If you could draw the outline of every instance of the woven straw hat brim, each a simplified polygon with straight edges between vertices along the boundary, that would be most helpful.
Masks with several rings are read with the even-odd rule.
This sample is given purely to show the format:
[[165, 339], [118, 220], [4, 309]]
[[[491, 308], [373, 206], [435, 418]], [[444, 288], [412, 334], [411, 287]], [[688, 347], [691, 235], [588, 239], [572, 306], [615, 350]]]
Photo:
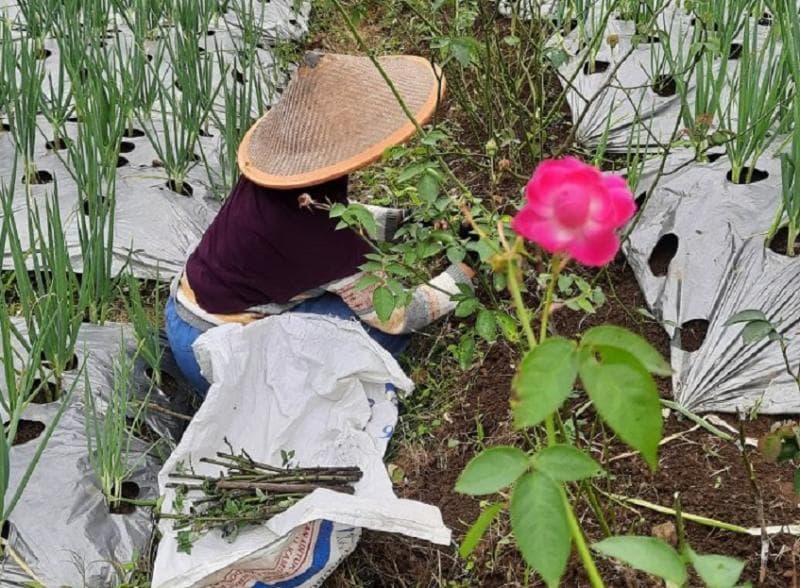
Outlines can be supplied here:
[[[404, 142], [415, 134], [416, 127], [404, 112], [388, 85], [372, 62], [367, 57], [327, 54], [319, 57], [316, 66], [301, 66], [278, 103], [248, 130], [238, 150], [238, 161], [241, 172], [254, 183], [274, 189], [294, 189], [317, 185], [353, 172], [380, 158], [387, 148]], [[444, 79], [440, 70], [423, 58], [414, 56], [389, 56], [378, 59], [420, 126], [429, 121], [435, 112], [444, 90]]]

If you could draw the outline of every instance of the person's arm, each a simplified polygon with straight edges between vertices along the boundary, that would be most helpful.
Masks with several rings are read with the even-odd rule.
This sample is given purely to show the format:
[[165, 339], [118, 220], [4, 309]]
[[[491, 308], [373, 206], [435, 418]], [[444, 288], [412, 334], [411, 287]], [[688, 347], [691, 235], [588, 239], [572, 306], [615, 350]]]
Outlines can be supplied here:
[[403, 209], [391, 208], [366, 204], [362, 204], [372, 215], [376, 222], [378, 228], [376, 237], [376, 241], [381, 242], [393, 242], [395, 234], [405, 218], [405, 212]]
[[470, 284], [475, 272], [465, 264], [454, 264], [425, 284], [418, 286], [413, 290], [411, 302], [405, 306], [396, 308], [389, 319], [385, 322], [380, 320], [373, 306], [372, 297], [377, 285], [358, 290], [355, 286], [364, 274], [360, 273], [327, 285], [326, 290], [338, 294], [364, 323], [390, 334], [404, 334], [419, 330], [454, 310], [457, 303], [452, 300], [452, 296], [460, 292], [459, 284]]

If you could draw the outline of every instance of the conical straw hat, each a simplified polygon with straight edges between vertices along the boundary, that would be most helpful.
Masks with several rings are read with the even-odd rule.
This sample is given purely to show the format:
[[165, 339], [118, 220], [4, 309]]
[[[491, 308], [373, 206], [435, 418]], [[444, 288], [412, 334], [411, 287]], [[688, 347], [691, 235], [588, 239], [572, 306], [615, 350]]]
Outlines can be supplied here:
[[[311, 53], [287, 87], [280, 101], [247, 132], [238, 150], [238, 161], [242, 174], [255, 183], [268, 188], [289, 189], [313, 186], [350, 173], [379, 158], [386, 148], [401, 143], [413, 135], [416, 129], [405, 113], [383, 77], [368, 57]], [[389, 56], [379, 58], [379, 62], [419, 124], [424, 124], [432, 117], [444, 88], [444, 80], [440, 71], [423, 58], [412, 56]]]

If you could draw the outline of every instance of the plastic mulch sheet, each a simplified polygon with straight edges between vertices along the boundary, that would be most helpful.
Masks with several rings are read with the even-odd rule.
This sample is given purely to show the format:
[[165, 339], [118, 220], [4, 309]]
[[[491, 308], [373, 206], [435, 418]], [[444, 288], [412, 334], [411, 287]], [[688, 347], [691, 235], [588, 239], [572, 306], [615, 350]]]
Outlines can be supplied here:
[[[219, 168], [230, 165], [230, 152], [222, 143], [222, 132], [214, 126], [213, 121], [199, 139], [196, 149], [197, 161], [186, 180], [192, 191], [192, 196], [178, 194], [167, 187], [168, 178], [147, 136], [125, 137], [122, 144], [116, 184], [116, 206], [113, 241], [114, 269], [118, 270], [127, 264], [136, 277], [150, 278], [171, 276], [180, 270], [186, 257], [211, 221], [225, 192]], [[76, 185], [62, 161], [68, 151], [47, 149], [46, 141], [52, 138], [52, 129], [40, 114], [34, 156], [37, 170], [50, 172], [54, 179], [52, 183], [30, 186], [30, 200], [22, 180], [22, 163], [20, 159], [14, 187], [14, 209], [18, 228], [24, 242], [28, 241], [28, 207], [38, 206], [44, 215], [44, 198], [57, 188], [60, 208], [72, 261], [77, 271], [82, 269], [78, 228], [81, 215], [85, 214]], [[269, 2], [240, 3], [242, 7], [251, 6], [260, 38], [253, 86], [259, 89], [266, 106], [275, 101], [289, 77], [291, 66], [278, 57], [280, 43], [298, 39], [306, 32], [310, 3], [290, 0], [273, 0]], [[244, 83], [249, 83], [236, 68], [243, 33], [239, 15], [231, 10], [215, 22], [205, 38], [199, 41], [212, 62], [213, 88], [221, 82], [236, 91]], [[118, 16], [115, 29], [105, 43], [110, 58], [124, 60], [134, 36]], [[8, 182], [16, 153], [12, 133], [0, 129], [0, 182]], [[44, 47], [51, 53], [44, 62], [45, 74], [43, 94], [49, 94], [49, 76], [57, 83], [59, 76], [59, 48], [55, 39], [46, 39]], [[149, 131], [162, 136], [164, 124], [171, 124], [172, 114], [154, 111], [152, 119], [144, 121]], [[168, 51], [164, 51], [159, 73], [160, 79], [169, 79], [173, 76]], [[0, 15], [22, 20], [17, 6], [12, 3], [0, 8]], [[225, 120], [225, 102], [220, 89], [214, 107], [221, 120]], [[66, 141], [76, 138], [79, 122], [66, 122]], [[132, 128], [142, 132], [142, 122], [134, 118]], [[261, 115], [254, 102], [250, 117], [255, 118]], [[3, 266], [10, 267], [11, 261], [7, 251]], [[64, 89], [70, 89], [68, 77]], [[118, 50], [123, 57], [113, 57]]]
[[[787, 257], [769, 249], [764, 239], [773, 221], [781, 198], [780, 162], [774, 148], [760, 159], [756, 167], [768, 176], [750, 184], [732, 184], [726, 177], [731, 165], [724, 156], [709, 164], [694, 163], [660, 179], [624, 249], [654, 315], [661, 321], [673, 340], [674, 393], [677, 401], [692, 411], [721, 411], [756, 408], [765, 413], [800, 412], [800, 394], [786, 372], [779, 346], [773, 342], [745, 343], [740, 336], [743, 325], [725, 326], [725, 322], [740, 310], [763, 310], [789, 342], [789, 358], [800, 356], [800, 297], [796, 296], [800, 275], [800, 258]], [[679, 168], [683, 155], [678, 153], [669, 160], [668, 169]], [[647, 182], [653, 182], [652, 171], [644, 176]]]
[[[130, 514], [110, 514], [90, 462], [85, 429], [84, 394], [86, 377], [100, 411], [111, 390], [113, 376], [112, 365], [123, 346], [129, 355], [133, 355], [135, 343], [127, 326], [110, 324], [105, 326], [83, 325], [76, 350], [79, 366], [84, 365], [83, 373], [76, 371], [64, 376], [64, 388], [68, 389], [76, 382], [70, 401], [46, 446], [9, 520], [9, 541], [12, 548], [45, 586], [72, 586], [109, 587], [119, 585], [122, 579], [118, 574], [119, 566], [149, 554], [154, 529], [150, 509], [136, 506]], [[135, 439], [128, 457], [133, 472], [129, 479], [138, 491], [137, 499], [154, 501], [158, 496], [157, 476], [161, 463], [153, 455], [160, 452], [166, 455], [178, 440], [185, 424], [159, 412], [151, 412], [146, 421], [151, 430], [166, 436], [160, 445]], [[136, 362], [131, 390], [136, 398], [142, 399], [149, 394], [148, 401], [173, 409], [180, 405], [180, 389], [173, 400], [151, 386], [145, 366]], [[38, 447], [41, 436], [13, 446], [11, 452], [9, 500]], [[7, 555], [0, 566], [0, 586], [28, 586], [32, 579]], [[30, 404], [23, 416], [25, 420], [45, 424], [55, 417], [61, 405], [55, 402], [47, 404]], [[173, 370], [168, 361], [166, 369]]]

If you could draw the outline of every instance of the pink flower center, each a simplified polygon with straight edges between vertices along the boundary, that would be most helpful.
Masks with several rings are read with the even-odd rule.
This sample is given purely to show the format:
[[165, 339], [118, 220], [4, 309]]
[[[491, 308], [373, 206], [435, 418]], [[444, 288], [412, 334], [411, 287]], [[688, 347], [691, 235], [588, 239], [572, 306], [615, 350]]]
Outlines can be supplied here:
[[588, 219], [590, 208], [590, 196], [585, 188], [574, 185], [564, 185], [555, 200], [555, 217], [558, 223], [564, 227], [572, 229], [580, 227], [586, 223]]

